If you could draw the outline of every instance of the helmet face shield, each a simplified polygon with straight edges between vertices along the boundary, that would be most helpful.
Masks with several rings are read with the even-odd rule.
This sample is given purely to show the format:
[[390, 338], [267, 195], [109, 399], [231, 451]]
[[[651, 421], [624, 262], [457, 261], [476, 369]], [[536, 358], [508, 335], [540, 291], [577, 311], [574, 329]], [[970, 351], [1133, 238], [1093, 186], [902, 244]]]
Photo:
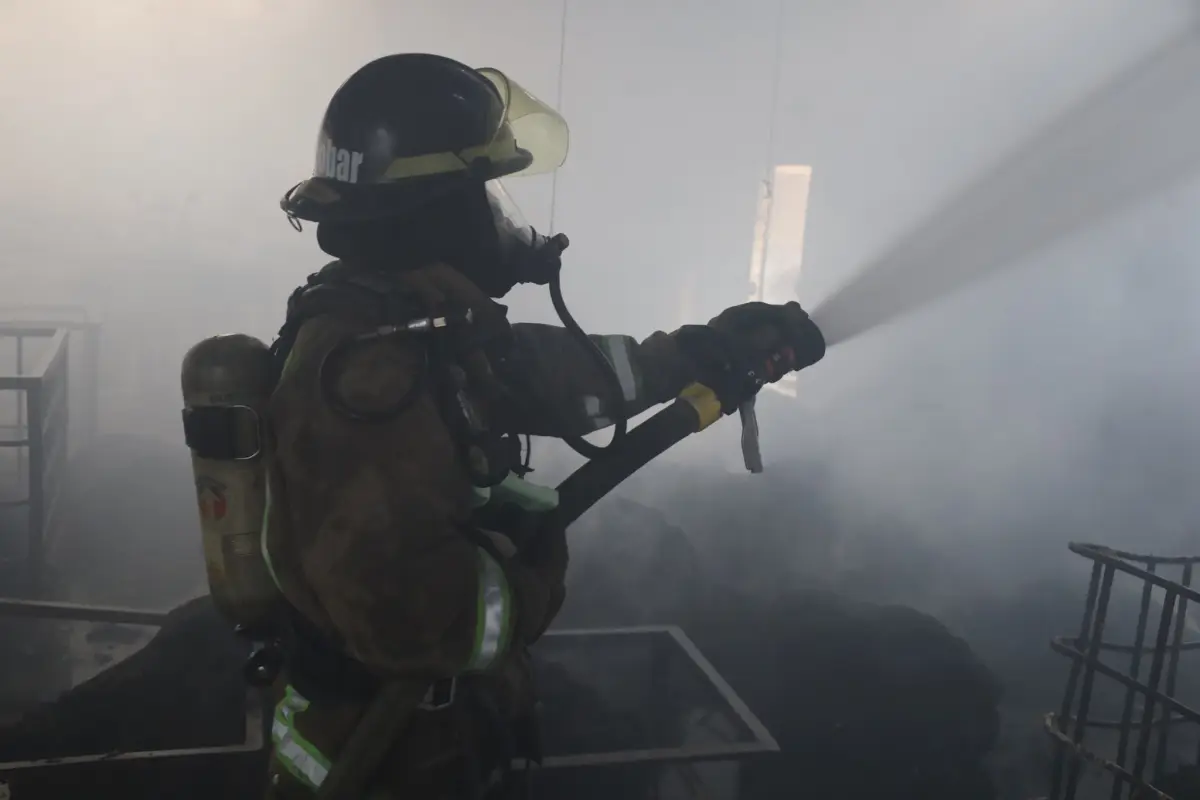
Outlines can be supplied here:
[[498, 70], [490, 68], [476, 70], [495, 86], [501, 97], [505, 110], [505, 120], [518, 147], [532, 155], [532, 163], [512, 175], [531, 175], [551, 172], [561, 167], [567, 157], [569, 146], [569, 128], [564, 118], [556, 111], [538, 99], [517, 83]]

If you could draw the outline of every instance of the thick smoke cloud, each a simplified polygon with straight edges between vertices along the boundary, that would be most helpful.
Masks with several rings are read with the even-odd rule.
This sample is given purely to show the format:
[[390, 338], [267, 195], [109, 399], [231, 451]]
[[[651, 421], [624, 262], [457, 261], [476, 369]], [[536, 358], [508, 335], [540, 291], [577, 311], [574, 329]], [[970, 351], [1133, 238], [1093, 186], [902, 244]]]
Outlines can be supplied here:
[[[678, 325], [685, 310], [697, 321], [743, 299], [758, 180], [767, 161], [814, 166], [801, 301], [812, 306], [878, 259], [1049, 122], [1193, 24], [1193, 4], [1180, 0], [1085, 0], [985, 2], [854, 0], [786, 5], [779, 121], [768, 153], [775, 1], [572, 3], [563, 70], [558, 74], [560, 4], [537, 0], [498, 5], [472, 0], [426, 4], [252, 0], [184, 4], [129, 0], [10, 0], [0, 5], [0, 156], [3, 302], [82, 304], [105, 322], [101, 424], [108, 433], [145, 435], [179, 446], [177, 363], [192, 341], [216, 331], [240, 330], [268, 339], [281, 323], [285, 295], [323, 262], [310, 231], [295, 235], [276, 206], [279, 195], [309, 172], [318, 120], [331, 91], [358, 65], [387, 52], [421, 49], [503, 69], [550, 102], [562, 78], [563, 111], [573, 127], [572, 154], [560, 177], [552, 222], [573, 239], [564, 284], [573, 312], [588, 330], [641, 334]], [[739, 474], [735, 420], [683, 445], [624, 489], [716, 540], [715, 519], [764, 531], [724, 547], [733, 579], [760, 590], [803, 579], [852, 585], [865, 566], [912, 552], [909, 602], [948, 606], [946, 597], [921, 595], [922, 575], [956, 575], [948, 594], [1010, 595], [1071, 565], [1065, 542], [1081, 538], [1137, 550], [1195, 552], [1200, 511], [1190, 479], [1200, 465], [1200, 436], [1193, 425], [1196, 380], [1200, 182], [1182, 173], [1174, 184], [1019, 257], [1019, 267], [841, 346], [801, 378], [796, 402], [765, 395], [759, 410], [769, 474], [761, 480]], [[539, 177], [508, 186], [538, 229], [551, 225], [550, 181]], [[996, 228], [1036, 219], [1041, 193], [1007, 193], [1019, 216], [997, 211]], [[514, 292], [512, 317], [548, 322], [552, 311], [537, 291]], [[548, 444], [538, 476], [554, 477], [576, 462]], [[835, 546], [812, 549], [814, 518]]]

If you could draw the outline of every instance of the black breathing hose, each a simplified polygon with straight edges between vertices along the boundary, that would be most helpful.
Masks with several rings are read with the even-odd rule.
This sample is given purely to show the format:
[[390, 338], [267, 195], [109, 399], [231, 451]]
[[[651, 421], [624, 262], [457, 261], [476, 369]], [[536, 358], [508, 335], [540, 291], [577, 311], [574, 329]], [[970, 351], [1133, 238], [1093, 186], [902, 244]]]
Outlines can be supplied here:
[[549, 290], [553, 306], [562, 323], [572, 335], [576, 337], [605, 376], [611, 397], [611, 413], [617, 420], [612, 438], [607, 445], [601, 446], [593, 444], [580, 437], [566, 437], [562, 440], [575, 451], [586, 458], [594, 459], [607, 451], [623, 439], [627, 432], [627, 416], [625, 412], [624, 390], [614, 367], [595, 341], [588, 336], [567, 309], [562, 293], [559, 272], [555, 271], [549, 282]]
[[[630, 432], [628, 426], [624, 391], [617, 371], [598, 344], [584, 332], [567, 308], [562, 293], [558, 264], [549, 275], [548, 286], [554, 309], [564, 326], [581, 344], [605, 376], [612, 402], [610, 413], [616, 420], [612, 440], [605, 446], [594, 445], [579, 437], [564, 437], [563, 441], [588, 461], [556, 487], [560, 501], [556, 513], [559, 524], [568, 526], [633, 473], [679, 441], [713, 423], [722, 416], [721, 404], [713, 390], [699, 384], [688, 386], [673, 403]], [[560, 234], [550, 239], [561, 251], [569, 244], [564, 235]]]

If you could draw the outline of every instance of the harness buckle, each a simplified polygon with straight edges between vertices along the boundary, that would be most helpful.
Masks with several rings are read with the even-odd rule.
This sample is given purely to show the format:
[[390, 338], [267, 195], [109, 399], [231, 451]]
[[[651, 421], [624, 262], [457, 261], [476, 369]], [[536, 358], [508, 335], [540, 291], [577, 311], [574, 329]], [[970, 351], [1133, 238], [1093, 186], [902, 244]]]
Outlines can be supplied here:
[[455, 701], [457, 688], [457, 677], [438, 681], [432, 684], [426, 692], [422, 701], [416, 708], [425, 711], [440, 711], [452, 705]]

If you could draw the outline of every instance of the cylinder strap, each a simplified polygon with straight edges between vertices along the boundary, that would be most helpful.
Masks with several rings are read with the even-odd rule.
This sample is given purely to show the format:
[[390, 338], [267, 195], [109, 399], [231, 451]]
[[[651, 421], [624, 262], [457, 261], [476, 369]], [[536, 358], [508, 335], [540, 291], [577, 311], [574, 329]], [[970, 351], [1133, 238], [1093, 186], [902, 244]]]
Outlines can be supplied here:
[[264, 513], [259, 537], [261, 553], [264, 564], [277, 589], [282, 592], [283, 588], [274, 568], [270, 554], [268, 539], [268, 521], [271, 510], [272, 500], [270, 489], [270, 475], [268, 470], [264, 476], [265, 490]]

